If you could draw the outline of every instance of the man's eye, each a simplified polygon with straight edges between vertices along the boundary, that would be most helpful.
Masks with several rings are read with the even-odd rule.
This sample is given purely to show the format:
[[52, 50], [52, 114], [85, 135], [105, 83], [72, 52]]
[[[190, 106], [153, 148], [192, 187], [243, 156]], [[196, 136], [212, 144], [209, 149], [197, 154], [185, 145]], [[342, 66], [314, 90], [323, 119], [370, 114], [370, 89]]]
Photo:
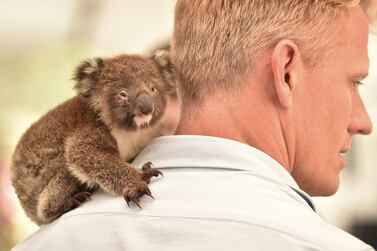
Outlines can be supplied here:
[[362, 85], [364, 84], [360, 81], [353, 81], [353, 86], [356, 88], [361, 85]]

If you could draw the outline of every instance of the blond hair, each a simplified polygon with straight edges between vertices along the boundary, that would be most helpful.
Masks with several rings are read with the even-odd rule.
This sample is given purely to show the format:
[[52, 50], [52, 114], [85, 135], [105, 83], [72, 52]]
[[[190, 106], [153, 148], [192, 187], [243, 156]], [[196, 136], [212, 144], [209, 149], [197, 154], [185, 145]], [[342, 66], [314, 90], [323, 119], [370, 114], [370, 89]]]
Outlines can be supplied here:
[[208, 96], [219, 90], [230, 92], [238, 90], [242, 81], [241, 76], [248, 71], [252, 71], [253, 67], [257, 64], [258, 56], [272, 48], [282, 39], [289, 39], [296, 43], [306, 63], [314, 67], [324, 56], [322, 52], [327, 51], [334, 39], [334, 29], [337, 25], [337, 19], [347, 13], [348, 9], [358, 4], [366, 8], [371, 0], [367, 1], [353, 0], [177, 0], [175, 11], [175, 22], [172, 40], [172, 59], [182, 77], [182, 97], [183, 105], [188, 104], [198, 105]]

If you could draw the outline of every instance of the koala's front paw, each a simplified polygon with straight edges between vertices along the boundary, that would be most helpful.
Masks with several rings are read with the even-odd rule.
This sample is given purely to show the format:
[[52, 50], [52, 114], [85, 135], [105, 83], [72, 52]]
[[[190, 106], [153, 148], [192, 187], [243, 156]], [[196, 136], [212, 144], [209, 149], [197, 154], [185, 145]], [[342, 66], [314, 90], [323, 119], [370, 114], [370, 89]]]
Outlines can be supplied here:
[[152, 162], [148, 162], [143, 165], [142, 169], [142, 173], [140, 174], [141, 182], [140, 182], [135, 185], [127, 187], [123, 192], [123, 195], [128, 205], [132, 201], [140, 208], [142, 208], [140, 204], [139, 203], [139, 198], [143, 195], [145, 194], [149, 196], [154, 199], [151, 192], [148, 187], [148, 183], [149, 184], [152, 177], [157, 177], [161, 175], [163, 175], [162, 172], [156, 169], [152, 168]]

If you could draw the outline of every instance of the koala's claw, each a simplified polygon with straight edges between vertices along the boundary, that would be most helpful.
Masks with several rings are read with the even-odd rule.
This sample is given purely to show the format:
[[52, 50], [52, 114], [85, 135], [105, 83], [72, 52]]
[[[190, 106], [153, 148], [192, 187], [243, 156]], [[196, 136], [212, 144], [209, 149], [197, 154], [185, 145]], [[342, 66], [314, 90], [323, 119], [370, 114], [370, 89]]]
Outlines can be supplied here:
[[91, 196], [92, 194], [88, 192], [78, 192], [71, 197], [72, 209], [77, 207], [81, 205], [82, 203], [86, 201], [91, 200]]
[[137, 198], [131, 198], [130, 196], [126, 195], [124, 195], [124, 199], [126, 200], [128, 206], [130, 207], [130, 202], [132, 201], [141, 209], [142, 209], [141, 205], [139, 203], [139, 199]]
[[152, 194], [150, 190], [149, 189], [148, 187], [145, 192], [142, 194], [145, 194], [152, 198], [153, 199], [155, 199]]
[[127, 206], [130, 207], [130, 202], [133, 201], [136, 205], [138, 208], [143, 209], [140, 205], [139, 202], [139, 198], [137, 197], [132, 198], [132, 197], [128, 195], [125, 195], [123, 196], [127, 203]]
[[[147, 183], [149, 184], [152, 177], [157, 177], [161, 175], [162, 177], [163, 175], [164, 174], [160, 171], [151, 167], [154, 165], [150, 162], [146, 162], [142, 167], [142, 174], [141, 178]], [[151, 195], [147, 193], [149, 196]]]
[[146, 186], [141, 189], [143, 190], [131, 189], [126, 189], [123, 196], [126, 201], [128, 206], [130, 207], [130, 203], [131, 201], [135, 203], [141, 210], [142, 208], [139, 202], [139, 198], [143, 195], [145, 194], [154, 199], [154, 198], [151, 192], [147, 186]]

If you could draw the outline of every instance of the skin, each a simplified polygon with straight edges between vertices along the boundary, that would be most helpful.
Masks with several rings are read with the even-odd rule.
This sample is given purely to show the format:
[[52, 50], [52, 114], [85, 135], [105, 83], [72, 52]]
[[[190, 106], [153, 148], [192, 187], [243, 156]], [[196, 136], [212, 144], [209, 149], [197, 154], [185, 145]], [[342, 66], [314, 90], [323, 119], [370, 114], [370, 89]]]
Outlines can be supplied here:
[[352, 136], [356, 134], [371, 134], [372, 124], [358, 91], [358, 84], [368, 73], [369, 62], [367, 49], [368, 37], [368, 20], [360, 5], [350, 9], [349, 13], [339, 20], [340, 25], [334, 32], [338, 33], [338, 40], [325, 59], [313, 68], [309, 68], [303, 60], [299, 48], [291, 40], [282, 40], [270, 51], [261, 56], [257, 67], [252, 73], [243, 76], [248, 85], [237, 95], [231, 96], [219, 91], [214, 95], [207, 98], [199, 113], [195, 112], [196, 107], [188, 107], [182, 116], [176, 134], [208, 135], [232, 139], [258, 148], [276, 160], [289, 172], [303, 190], [313, 196], [326, 196], [334, 194], [339, 186], [339, 174], [345, 165], [344, 154], [350, 149]]

